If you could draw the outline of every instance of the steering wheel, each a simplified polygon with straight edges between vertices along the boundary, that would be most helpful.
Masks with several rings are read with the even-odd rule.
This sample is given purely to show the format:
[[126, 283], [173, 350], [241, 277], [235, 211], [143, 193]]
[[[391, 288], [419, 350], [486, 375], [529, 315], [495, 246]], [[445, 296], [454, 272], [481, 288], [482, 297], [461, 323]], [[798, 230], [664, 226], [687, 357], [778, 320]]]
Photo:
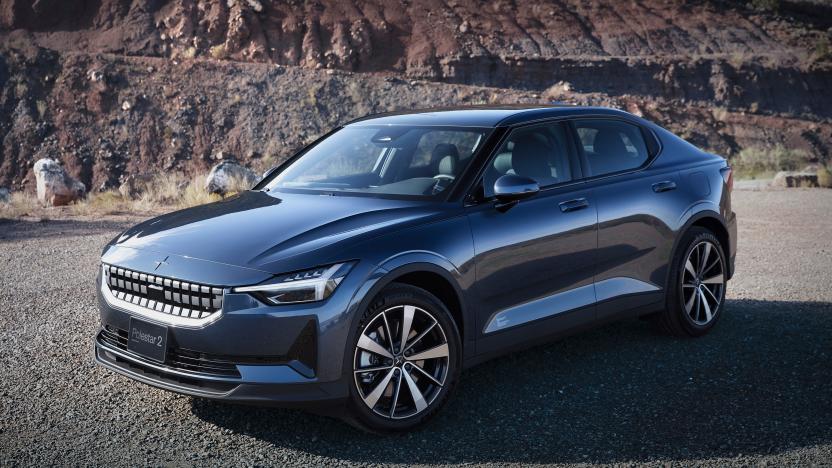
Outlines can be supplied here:
[[455, 176], [446, 174], [438, 174], [432, 177], [435, 179], [440, 180], [446, 179], [444, 180], [449, 180], [451, 181], [455, 179]]

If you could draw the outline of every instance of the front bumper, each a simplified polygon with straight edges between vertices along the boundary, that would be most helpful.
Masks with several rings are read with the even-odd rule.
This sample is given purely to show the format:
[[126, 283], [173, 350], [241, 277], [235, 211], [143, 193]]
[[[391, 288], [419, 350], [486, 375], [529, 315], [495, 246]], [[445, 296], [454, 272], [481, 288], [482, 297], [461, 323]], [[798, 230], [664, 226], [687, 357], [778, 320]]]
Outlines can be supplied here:
[[[338, 402], [348, 397], [349, 381], [343, 370], [345, 351], [357, 299], [356, 291], [361, 289], [365, 272], [353, 271], [356, 275], [348, 275], [332, 296], [323, 302], [274, 307], [264, 304], [248, 294], [224, 292], [222, 313], [218, 318], [198, 327], [159, 322], [148, 316], [142, 316], [111, 303], [104, 297], [100, 277], [97, 290], [101, 328], [94, 341], [94, 358], [98, 364], [130, 378], [163, 389], [195, 396], [235, 402], [322, 408], [325, 402]], [[164, 363], [158, 363], [128, 350], [126, 343], [131, 317], [168, 326], [168, 357]], [[215, 366], [221, 367], [221, 372], [214, 372]], [[189, 365], [182, 365], [182, 360], [188, 361]]]
[[183, 371], [149, 361], [124, 350], [115, 348], [102, 340], [100, 332], [96, 338], [94, 347], [95, 361], [100, 365], [134, 380], [162, 389], [188, 395], [232, 402], [266, 405], [293, 406], [303, 407], [338, 401], [346, 398], [345, 387], [341, 382], [322, 382], [304, 377], [287, 365], [261, 366], [249, 371], [241, 370], [242, 378], [226, 378], [192, 372]]

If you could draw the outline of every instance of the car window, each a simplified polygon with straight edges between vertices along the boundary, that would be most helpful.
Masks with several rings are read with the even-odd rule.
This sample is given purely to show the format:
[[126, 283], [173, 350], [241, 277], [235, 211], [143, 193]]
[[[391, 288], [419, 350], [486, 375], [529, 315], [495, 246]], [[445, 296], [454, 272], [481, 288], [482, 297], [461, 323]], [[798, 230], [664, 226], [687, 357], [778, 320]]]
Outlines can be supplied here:
[[[480, 133], [441, 130], [432, 130], [424, 133], [420, 138], [410, 165], [412, 167], [425, 167], [438, 162], [437, 159], [450, 154], [455, 154], [460, 161], [465, 161], [473, 154], [474, 150], [478, 147], [481, 137]], [[442, 152], [448, 153], [443, 155]]]
[[265, 187], [269, 190], [312, 191], [324, 191], [328, 193], [355, 193], [400, 196], [431, 197], [447, 190], [466, 167], [490, 130], [466, 127], [385, 126], [357, 125], [341, 129], [316, 144], [270, 180]]
[[303, 184], [318, 181], [322, 181], [372, 172], [380, 164], [382, 157], [385, 153], [385, 149], [372, 143], [371, 138], [378, 131], [371, 129], [363, 129], [350, 129], [352, 138], [344, 138], [336, 140], [326, 140], [316, 147], [318, 151], [327, 153], [328, 158], [306, 158], [307, 166], [295, 176], [294, 183]]
[[543, 188], [572, 180], [572, 171], [569, 154], [569, 145], [566, 127], [560, 123], [554, 123], [517, 129], [513, 131], [486, 168], [483, 180], [483, 191], [486, 198], [494, 195], [494, 184], [499, 177], [508, 174], [514, 174], [534, 179]]
[[637, 168], [644, 164], [649, 157], [647, 147], [640, 129], [638, 126], [624, 122], [612, 120], [600, 120], [581, 119], [574, 122], [575, 128], [583, 150], [587, 172], [589, 176], [597, 176], [629, 170]]

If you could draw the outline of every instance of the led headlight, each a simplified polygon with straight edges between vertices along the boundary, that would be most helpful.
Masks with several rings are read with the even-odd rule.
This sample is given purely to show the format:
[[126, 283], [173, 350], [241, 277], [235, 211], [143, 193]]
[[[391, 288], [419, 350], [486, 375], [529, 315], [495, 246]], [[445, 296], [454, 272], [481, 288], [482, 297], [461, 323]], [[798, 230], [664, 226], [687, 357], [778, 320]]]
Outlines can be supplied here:
[[340, 263], [334, 265], [315, 268], [279, 276], [263, 284], [234, 288], [232, 292], [241, 292], [250, 293], [269, 303], [276, 305], [311, 302], [324, 300], [331, 295], [352, 267], [352, 263]]

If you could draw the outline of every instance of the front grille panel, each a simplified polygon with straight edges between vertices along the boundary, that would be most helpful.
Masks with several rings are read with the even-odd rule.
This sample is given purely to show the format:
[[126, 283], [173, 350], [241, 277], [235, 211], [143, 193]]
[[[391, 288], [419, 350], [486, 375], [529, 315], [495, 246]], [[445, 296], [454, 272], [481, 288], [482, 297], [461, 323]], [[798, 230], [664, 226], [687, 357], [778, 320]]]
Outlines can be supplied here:
[[176, 316], [199, 319], [207, 317], [222, 310], [223, 301], [223, 289], [215, 286], [198, 284], [134, 271], [110, 265], [104, 265], [104, 280], [113, 295], [117, 298], [144, 308]]
[[[224, 356], [213, 355], [180, 348], [169, 347], [164, 365], [174, 369], [226, 377], [240, 378], [241, 376], [234, 363]], [[127, 352], [128, 331], [106, 325], [99, 335], [101, 341], [113, 347]]]

